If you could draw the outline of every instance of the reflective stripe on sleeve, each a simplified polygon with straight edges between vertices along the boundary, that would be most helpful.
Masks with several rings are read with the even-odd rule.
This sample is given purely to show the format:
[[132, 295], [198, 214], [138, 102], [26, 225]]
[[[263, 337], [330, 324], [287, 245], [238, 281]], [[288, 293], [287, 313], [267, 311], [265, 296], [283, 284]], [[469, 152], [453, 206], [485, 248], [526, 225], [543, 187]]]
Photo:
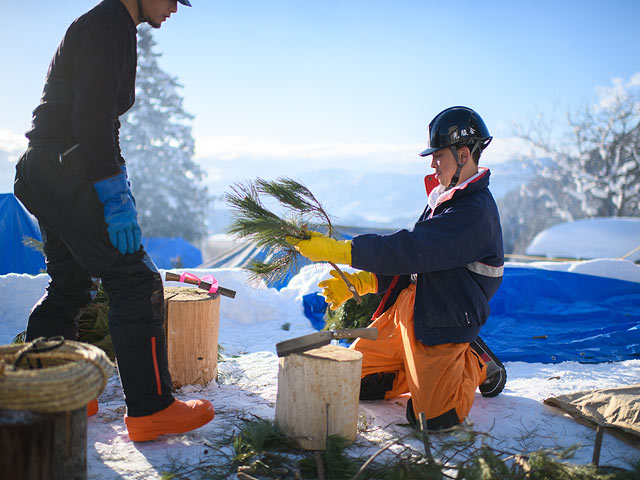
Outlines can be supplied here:
[[479, 262], [472, 262], [474, 263], [467, 264], [466, 267], [469, 270], [474, 273], [485, 276], [498, 278], [503, 276], [504, 266], [496, 267]]

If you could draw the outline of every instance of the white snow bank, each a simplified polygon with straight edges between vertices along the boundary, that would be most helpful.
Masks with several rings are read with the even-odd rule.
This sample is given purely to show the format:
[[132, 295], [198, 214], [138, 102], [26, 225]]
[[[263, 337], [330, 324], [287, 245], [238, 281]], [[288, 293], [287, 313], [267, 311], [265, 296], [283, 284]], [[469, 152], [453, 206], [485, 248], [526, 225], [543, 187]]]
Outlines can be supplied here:
[[640, 246], [640, 218], [626, 217], [617, 217], [615, 218], [590, 218], [554, 225], [536, 235], [526, 250], [527, 255], [541, 255], [549, 257], [586, 259], [609, 258], [619, 258], [629, 254], [628, 259], [632, 261], [640, 260], [640, 250], [630, 253], [636, 248]]
[[0, 344], [7, 344], [12, 342], [16, 335], [25, 330], [29, 314], [32, 307], [44, 293], [49, 281], [49, 276], [46, 274], [41, 274], [34, 276], [23, 274], [8, 274], [4, 275], [0, 275]]

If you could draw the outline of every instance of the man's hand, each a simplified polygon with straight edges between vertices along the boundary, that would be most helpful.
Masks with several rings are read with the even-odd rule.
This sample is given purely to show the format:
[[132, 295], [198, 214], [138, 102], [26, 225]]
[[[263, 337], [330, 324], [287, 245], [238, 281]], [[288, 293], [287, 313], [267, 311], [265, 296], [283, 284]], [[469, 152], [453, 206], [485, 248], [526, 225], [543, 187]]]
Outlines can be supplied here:
[[[336, 270], [331, 270], [330, 274], [333, 278], [326, 279], [318, 283], [318, 286], [323, 289], [321, 294], [325, 297], [325, 301], [329, 304], [331, 310], [335, 310], [353, 296], [352, 292], [348, 290], [347, 286]], [[377, 292], [377, 277], [371, 272], [361, 271], [354, 274], [344, 273], [360, 295]]]
[[99, 199], [104, 206], [104, 215], [110, 240], [114, 247], [118, 249], [122, 254], [133, 254], [140, 249], [141, 231], [137, 221], [137, 214], [134, 200], [128, 185], [126, 171], [113, 177], [98, 181], [93, 184]]
[[324, 261], [339, 264], [344, 264], [351, 265], [351, 240], [340, 241], [332, 239], [318, 232], [309, 232], [312, 238], [305, 240], [301, 240], [294, 237], [287, 236], [286, 241], [295, 246], [299, 253], [310, 260], [316, 262]]

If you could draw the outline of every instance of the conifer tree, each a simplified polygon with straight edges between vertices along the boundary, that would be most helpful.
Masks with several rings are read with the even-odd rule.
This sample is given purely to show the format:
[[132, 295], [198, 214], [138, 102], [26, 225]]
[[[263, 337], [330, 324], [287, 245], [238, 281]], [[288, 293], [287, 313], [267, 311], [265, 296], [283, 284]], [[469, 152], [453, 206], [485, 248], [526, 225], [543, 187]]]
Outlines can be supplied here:
[[193, 117], [183, 109], [183, 100], [177, 91], [181, 86], [176, 79], [161, 69], [158, 63], [159, 54], [154, 51], [155, 44], [150, 27], [140, 26], [138, 33], [138, 58], [135, 105], [122, 119], [120, 142], [137, 205], [139, 223], [144, 236], [171, 237], [179, 236], [191, 241], [196, 241], [206, 235], [206, 213], [209, 199], [207, 189], [200, 183], [206, 173], [193, 159], [194, 143], [189, 122]]

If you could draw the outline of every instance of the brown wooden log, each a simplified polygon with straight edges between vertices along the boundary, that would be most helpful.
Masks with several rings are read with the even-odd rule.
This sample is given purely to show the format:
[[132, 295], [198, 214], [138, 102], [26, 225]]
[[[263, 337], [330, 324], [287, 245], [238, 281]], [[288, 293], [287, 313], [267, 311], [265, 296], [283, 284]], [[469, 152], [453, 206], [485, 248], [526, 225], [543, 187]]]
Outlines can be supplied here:
[[166, 317], [165, 326], [169, 369], [174, 387], [178, 389], [182, 386], [196, 384], [205, 385], [217, 377], [217, 367], [220, 295], [212, 295], [196, 288], [174, 287], [166, 287], [165, 292], [165, 307]]
[[362, 363], [362, 354], [358, 351], [332, 345], [328, 345], [301, 353], [295, 353], [279, 359], [278, 388], [275, 417], [275, 423], [283, 433], [295, 439], [304, 450], [325, 450], [327, 437], [331, 435], [339, 435], [351, 441], [356, 440], [358, 409]]
[[74, 411], [54, 413], [41, 413], [13, 410], [0, 410], [0, 478], [7, 480], [48, 480], [52, 479], [83, 480], [87, 479], [87, 414], [86, 407]]

